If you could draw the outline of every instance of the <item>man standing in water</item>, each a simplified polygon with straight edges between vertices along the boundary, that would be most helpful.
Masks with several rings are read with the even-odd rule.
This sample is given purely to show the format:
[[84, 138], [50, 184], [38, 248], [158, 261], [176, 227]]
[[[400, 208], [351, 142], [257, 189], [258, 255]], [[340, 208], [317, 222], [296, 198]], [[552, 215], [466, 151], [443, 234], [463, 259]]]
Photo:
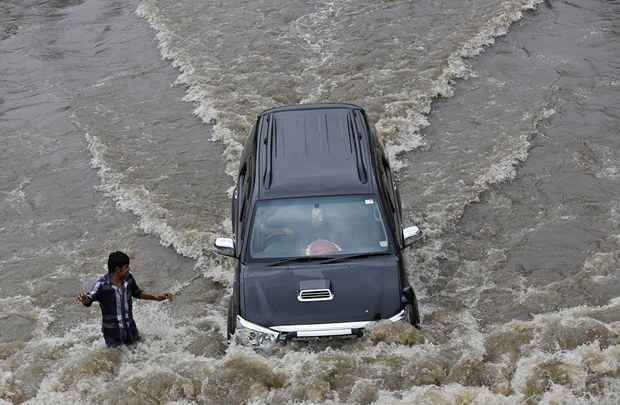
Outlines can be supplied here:
[[82, 292], [76, 299], [76, 303], [80, 303], [89, 308], [94, 301], [98, 301], [102, 312], [102, 330], [106, 345], [112, 347], [132, 344], [140, 340], [139, 332], [133, 318], [132, 307], [132, 298], [161, 301], [172, 298], [172, 294], [164, 293], [157, 295], [148, 294], [141, 290], [130, 272], [129, 258], [125, 253], [117, 251], [110, 254], [108, 261], [108, 273], [98, 279], [92, 289], [88, 292]]

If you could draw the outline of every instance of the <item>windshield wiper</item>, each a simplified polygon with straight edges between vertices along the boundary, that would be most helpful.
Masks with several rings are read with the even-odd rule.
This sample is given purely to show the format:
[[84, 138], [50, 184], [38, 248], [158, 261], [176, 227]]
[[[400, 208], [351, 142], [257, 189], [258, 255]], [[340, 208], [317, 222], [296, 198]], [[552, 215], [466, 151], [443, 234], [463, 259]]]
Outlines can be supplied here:
[[296, 257], [284, 259], [273, 263], [268, 266], [270, 267], [277, 266], [293, 262], [302, 262], [320, 260], [328, 260], [335, 259], [337, 258], [326, 256], [303, 256], [299, 257]]
[[354, 254], [337, 257], [329, 258], [325, 260], [320, 263], [321, 264], [333, 263], [343, 261], [354, 259], [363, 258], [374, 256], [383, 255], [387, 255], [391, 253], [389, 252], [370, 252], [368, 253], [364, 253]]

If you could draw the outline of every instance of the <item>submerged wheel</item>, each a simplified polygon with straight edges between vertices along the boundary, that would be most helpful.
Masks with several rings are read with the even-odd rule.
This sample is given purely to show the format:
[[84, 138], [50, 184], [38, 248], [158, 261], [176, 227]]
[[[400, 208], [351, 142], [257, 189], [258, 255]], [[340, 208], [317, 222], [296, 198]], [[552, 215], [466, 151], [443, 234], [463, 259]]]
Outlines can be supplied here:
[[407, 303], [405, 310], [405, 317], [406, 321], [415, 327], [415, 328], [420, 329], [420, 322], [421, 322], [418, 305], [417, 299], [412, 289], [413, 298], [411, 303]]
[[228, 307], [227, 324], [227, 340], [229, 341], [234, 334], [236, 329], [236, 323], [238, 312], [238, 308], [235, 297], [232, 296], [229, 301]]

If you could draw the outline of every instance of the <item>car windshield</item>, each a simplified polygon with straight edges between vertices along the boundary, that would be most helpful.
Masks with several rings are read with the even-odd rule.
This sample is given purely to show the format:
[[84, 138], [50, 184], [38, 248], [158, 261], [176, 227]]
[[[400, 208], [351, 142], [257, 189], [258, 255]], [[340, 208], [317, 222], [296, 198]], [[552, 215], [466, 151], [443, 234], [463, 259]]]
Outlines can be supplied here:
[[322, 256], [334, 256], [363, 253], [388, 252], [389, 243], [379, 204], [372, 196], [337, 196], [335, 197], [314, 197], [268, 200], [258, 202], [252, 227], [249, 248], [251, 257], [256, 259]]

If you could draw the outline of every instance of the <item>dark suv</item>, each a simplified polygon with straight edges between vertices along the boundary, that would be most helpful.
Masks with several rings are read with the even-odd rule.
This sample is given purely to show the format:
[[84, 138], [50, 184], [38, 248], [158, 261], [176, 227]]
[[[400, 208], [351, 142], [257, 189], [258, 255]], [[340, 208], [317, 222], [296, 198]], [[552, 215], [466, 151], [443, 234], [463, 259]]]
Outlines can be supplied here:
[[228, 313], [228, 338], [234, 335], [245, 343], [260, 344], [266, 341], [319, 336], [361, 335], [365, 327], [378, 320], [407, 321], [419, 328], [420, 319], [415, 295], [407, 280], [401, 251], [422, 236], [417, 226], [402, 228], [400, 196], [382, 146], [362, 107], [348, 104], [308, 104], [273, 108], [260, 114], [248, 137], [241, 159], [238, 179], [232, 202], [233, 238], [218, 238], [215, 242], [216, 252], [238, 259]]

